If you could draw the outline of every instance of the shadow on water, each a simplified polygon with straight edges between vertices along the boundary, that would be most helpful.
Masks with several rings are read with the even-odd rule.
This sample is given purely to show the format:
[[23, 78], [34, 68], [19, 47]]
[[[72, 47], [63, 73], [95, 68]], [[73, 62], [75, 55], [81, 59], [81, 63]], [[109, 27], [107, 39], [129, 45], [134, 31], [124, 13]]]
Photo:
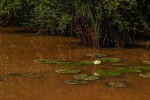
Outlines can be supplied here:
[[[125, 73], [118, 77], [101, 77], [100, 79], [93, 81], [89, 81], [89, 83], [85, 85], [69, 85], [64, 83], [65, 80], [70, 80], [74, 79], [73, 76], [78, 74], [67, 74], [55, 73], [56, 68], [69, 67], [60, 65], [56, 64], [50, 64], [36, 63], [32, 60], [43, 59], [50, 59], [70, 61], [79, 61], [88, 60], [93, 61], [97, 59], [86, 56], [86, 54], [91, 53], [96, 53], [105, 54], [109, 57], [116, 57], [124, 60], [118, 64], [123, 64], [128, 65], [123, 67], [139, 65], [143, 65], [142, 61], [150, 61], [150, 49], [146, 49], [147, 41], [143, 42], [139, 41], [137, 46], [134, 48], [103, 48], [99, 49], [83, 47], [79, 47], [76, 43], [76, 39], [72, 39], [73, 44], [71, 46], [67, 43], [70, 41], [70, 37], [56, 36], [31, 36], [26, 33], [17, 33], [16, 30], [18, 29], [6, 28], [0, 28], [0, 75], [7, 75], [4, 77], [0, 77], [0, 100], [150, 100], [150, 87], [149, 85], [150, 81], [148, 78], [140, 77], [138, 73]], [[97, 66], [93, 65], [73, 66], [68, 66], [71, 68], [76, 69], [80, 69], [82, 74], [90, 75], [99, 69], [108, 70], [112, 70], [120, 66], [113, 66], [110, 62], [106, 62], [101, 64]], [[126, 82], [128, 84], [127, 88], [116, 88], [110, 87], [106, 84], [114, 84], [114, 82]], [[41, 77], [42, 73], [43, 72], [49, 73], [47, 77], [44, 73], [44, 77]], [[22, 75], [15, 77], [11, 75]], [[145, 73], [149, 73], [149, 71], [145, 71]], [[118, 86], [121, 83], [117, 83]]]

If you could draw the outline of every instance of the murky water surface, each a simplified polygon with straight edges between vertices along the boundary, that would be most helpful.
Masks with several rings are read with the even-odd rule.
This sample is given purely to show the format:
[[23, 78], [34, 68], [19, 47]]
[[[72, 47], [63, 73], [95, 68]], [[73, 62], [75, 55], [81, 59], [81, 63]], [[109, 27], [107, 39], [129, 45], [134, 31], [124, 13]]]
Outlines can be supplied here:
[[[11, 73], [28, 73], [32, 72], [36, 73], [47, 73], [48, 75], [42, 78], [30, 78], [26, 77], [14, 76], [0, 77], [0, 100], [150, 100], [150, 79], [141, 77], [136, 73], [126, 73], [119, 77], [105, 77], [95, 81], [91, 81], [86, 85], [69, 85], [64, 83], [64, 80], [73, 79], [73, 74], [61, 74], [55, 73], [55, 69], [60, 67], [60, 65], [52, 65], [37, 63], [33, 62], [33, 60], [38, 59], [48, 59], [48, 58], [57, 60], [62, 59], [71, 61], [76, 60], [74, 61], [87, 60], [96, 60], [85, 55], [88, 53], [103, 53], [108, 55], [111, 57], [116, 57], [124, 59], [122, 63], [132, 66], [133, 65], [142, 65], [142, 61], [146, 60], [150, 60], [150, 49], [146, 49], [146, 43], [142, 43], [143, 48], [118, 49], [113, 48], [95, 49], [77, 46], [76, 41], [72, 39], [71, 45], [68, 44], [70, 40], [68, 37], [52, 36], [39, 36], [28, 33], [19, 32], [18, 29], [13, 28], [0, 28], [0, 75], [3, 75]], [[113, 67], [110, 63], [106, 63], [98, 66], [98, 68], [92, 65], [76, 67], [77, 69], [81, 69], [82, 73], [89, 74], [93, 73], [98, 69], [112, 69]], [[112, 81], [124, 81], [128, 84], [128, 88], [111, 88], [105, 84]], [[74, 66], [70, 68], [75, 68]]]

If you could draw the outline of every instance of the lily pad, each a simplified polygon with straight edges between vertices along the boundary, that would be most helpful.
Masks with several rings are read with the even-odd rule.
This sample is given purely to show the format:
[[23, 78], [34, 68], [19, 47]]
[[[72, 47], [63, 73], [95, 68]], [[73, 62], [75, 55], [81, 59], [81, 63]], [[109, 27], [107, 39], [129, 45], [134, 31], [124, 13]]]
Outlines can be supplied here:
[[92, 53], [88, 53], [87, 55], [86, 53], [86, 56], [93, 57], [97, 57], [102, 58], [103, 57], [107, 57], [107, 55], [103, 54]]
[[108, 86], [115, 88], [126, 88], [127, 86], [128, 85], [124, 82], [108, 82]]
[[139, 74], [139, 76], [147, 78], [150, 78], [150, 73], [145, 73], [147, 74]]
[[18, 76], [24, 77], [35, 78], [41, 78], [47, 74], [45, 73], [10, 73], [8, 74], [3, 75], [5, 76], [9, 76], [13, 77]]
[[33, 62], [41, 63], [50, 64], [59, 64], [60, 62], [56, 60], [46, 59], [40, 59], [38, 60], [33, 60]]
[[116, 69], [117, 71], [122, 72], [132, 73], [133, 72], [142, 72], [142, 70], [138, 68], [130, 67], [132, 68], [120, 68]]
[[43, 74], [39, 73], [27, 73], [23, 75], [24, 77], [35, 78], [42, 78], [43, 76]]
[[2, 47], [11, 48], [18, 47], [14, 44], [10, 44], [12, 45], [6, 45]]
[[104, 62], [121, 62], [122, 60], [118, 58], [101, 58], [101, 61]]
[[82, 74], [74, 76], [75, 79], [82, 80], [96, 80], [100, 78], [100, 76], [91, 75], [89, 76], [86, 74]]
[[87, 65], [94, 64], [93, 61], [84, 60], [79, 62], [79, 63], [83, 65]]
[[125, 66], [127, 64], [123, 64], [119, 63], [121, 64], [111, 64], [114, 66]]
[[71, 61], [73, 62], [69, 61], [71, 62], [64, 61], [60, 61], [59, 65], [60, 63], [60, 65], [71, 66], [77, 66], [86, 65], [95, 64], [91, 61], [85, 60], [81, 61]]
[[82, 71], [77, 69], [64, 68], [59, 68], [61, 69], [56, 69], [55, 72], [60, 73], [72, 74], [79, 73]]
[[62, 61], [47, 59], [41, 59], [37, 60], [32, 60], [35, 62], [47, 64], [57, 64], [67, 66], [78, 66], [85, 65], [94, 64], [93, 61], [83, 60], [85, 61]]
[[118, 72], [106, 70], [99, 70], [95, 72], [94, 75], [99, 76], [117, 76], [121, 75], [121, 72]]
[[65, 61], [60, 61], [58, 64], [66, 66], [80, 66], [81, 64], [74, 61], [73, 62]]
[[150, 64], [150, 61], [143, 61], [142, 63], [146, 64]]
[[150, 70], [150, 66], [134, 66], [135, 68], [145, 71], [149, 71]]
[[67, 84], [69, 84], [78, 85], [76, 84], [80, 85], [87, 84], [89, 82], [85, 80], [66, 80], [64, 82]]
[[23, 76], [23, 74], [17, 73], [10, 73], [8, 74], [3, 75], [5, 76]]

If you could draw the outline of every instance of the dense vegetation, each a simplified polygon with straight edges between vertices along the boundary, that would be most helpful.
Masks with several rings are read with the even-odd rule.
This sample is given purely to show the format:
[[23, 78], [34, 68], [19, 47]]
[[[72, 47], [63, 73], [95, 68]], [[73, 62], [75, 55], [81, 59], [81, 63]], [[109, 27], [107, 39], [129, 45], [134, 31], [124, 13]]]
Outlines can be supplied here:
[[0, 24], [5, 26], [14, 25], [21, 25], [26, 26], [38, 31], [38, 33], [58, 34], [62, 33], [68, 35], [75, 35], [79, 37], [80, 43], [88, 46], [101, 47], [114, 46], [118, 47], [128, 45], [132, 45], [134, 36], [138, 34], [143, 34], [150, 37], [150, 2], [147, 0], [0, 0]]

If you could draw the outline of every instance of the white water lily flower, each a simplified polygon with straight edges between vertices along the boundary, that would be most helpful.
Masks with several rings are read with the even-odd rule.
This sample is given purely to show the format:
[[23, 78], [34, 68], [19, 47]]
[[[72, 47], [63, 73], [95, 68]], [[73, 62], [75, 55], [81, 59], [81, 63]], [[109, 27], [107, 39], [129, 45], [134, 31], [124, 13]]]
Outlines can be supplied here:
[[99, 64], [101, 64], [101, 61], [100, 60], [96, 60], [92, 62], [96, 65]]
[[101, 76], [95, 72], [95, 73], [92, 74], [96, 76]]

